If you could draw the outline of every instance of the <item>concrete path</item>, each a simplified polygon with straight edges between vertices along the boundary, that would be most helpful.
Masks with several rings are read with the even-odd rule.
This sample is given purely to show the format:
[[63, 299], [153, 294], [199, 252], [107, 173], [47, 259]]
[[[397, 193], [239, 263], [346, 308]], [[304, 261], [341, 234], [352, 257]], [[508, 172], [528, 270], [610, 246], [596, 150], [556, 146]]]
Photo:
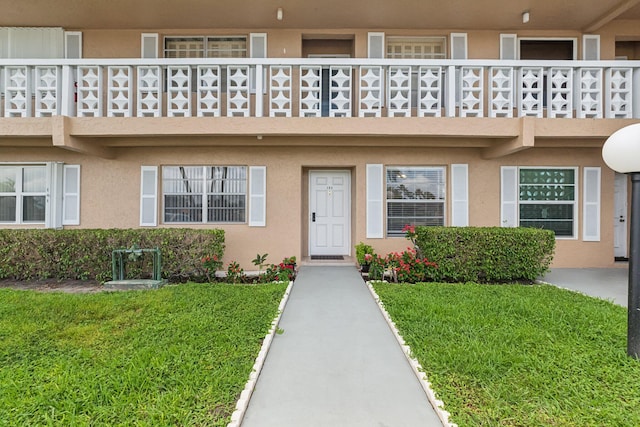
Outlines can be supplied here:
[[625, 265], [618, 268], [603, 269], [599, 268], [572, 269], [564, 268], [554, 268], [541, 279], [542, 281], [562, 287], [578, 291], [587, 295], [609, 300], [616, 304], [627, 307], [628, 301], [628, 269]]
[[283, 333], [275, 336], [241, 427], [292, 427], [335, 426], [362, 427], [442, 426], [397, 342], [356, 269], [352, 266], [303, 266], [299, 273], [280, 322]]

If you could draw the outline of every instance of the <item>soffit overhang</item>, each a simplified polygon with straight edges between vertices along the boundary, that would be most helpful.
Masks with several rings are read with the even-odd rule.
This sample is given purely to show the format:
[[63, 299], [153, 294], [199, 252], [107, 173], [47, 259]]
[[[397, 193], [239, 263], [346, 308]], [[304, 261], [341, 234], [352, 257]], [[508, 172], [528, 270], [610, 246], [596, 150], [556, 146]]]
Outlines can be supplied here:
[[[432, 0], [331, 0], [314, 1], [302, 0], [41, 0], [19, 1], [0, 0], [0, 26], [45, 26], [79, 30], [98, 29], [206, 29], [213, 28], [282, 29], [386, 29], [441, 29], [518, 31], [523, 30], [569, 30], [593, 32], [615, 19], [640, 19], [640, 0], [448, 0], [444, 2]], [[521, 18], [524, 11], [530, 11], [530, 21], [524, 25]], [[276, 11], [280, 7], [283, 11], [283, 20], [276, 20]]]

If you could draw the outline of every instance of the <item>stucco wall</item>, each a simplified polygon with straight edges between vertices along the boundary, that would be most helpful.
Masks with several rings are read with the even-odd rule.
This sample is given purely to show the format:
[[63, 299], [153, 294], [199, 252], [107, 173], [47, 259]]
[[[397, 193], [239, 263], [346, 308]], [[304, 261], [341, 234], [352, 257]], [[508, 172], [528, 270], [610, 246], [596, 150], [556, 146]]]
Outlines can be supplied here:
[[[83, 35], [83, 57], [88, 58], [140, 58], [141, 33], [159, 33], [159, 56], [162, 57], [163, 36], [245, 35], [262, 32], [267, 33], [268, 57], [278, 57], [298, 58], [302, 56], [302, 39], [352, 39], [355, 57], [363, 58], [367, 56], [367, 31], [362, 29], [318, 30], [292, 29], [249, 29], [245, 28], [227, 29], [220, 28], [181, 30], [159, 28], [139, 30], [84, 30]], [[388, 36], [446, 36], [448, 46], [450, 33], [460, 32], [467, 33], [469, 59], [499, 59], [500, 33], [516, 34], [522, 38], [570, 38], [576, 40], [577, 58], [582, 59], [582, 33], [578, 31], [556, 30], [526, 30], [512, 31], [468, 30], [456, 28], [437, 30], [415, 30], [384, 28], [370, 30], [383, 32]], [[601, 59], [606, 60], [615, 59], [615, 40], [640, 40], [640, 27], [636, 21], [616, 21], [597, 32], [601, 37]]]
[[[500, 166], [554, 166], [579, 167], [578, 208], [578, 235], [576, 239], [558, 239], [554, 267], [608, 267], [613, 265], [613, 173], [602, 164], [600, 150], [584, 148], [562, 149], [547, 148], [529, 150], [495, 160], [480, 160], [478, 148], [393, 147], [393, 139], [388, 140], [388, 147], [332, 147], [310, 146], [287, 147], [283, 146], [255, 147], [210, 146], [188, 147], [189, 139], [174, 139], [175, 147], [117, 148], [115, 160], [108, 160], [86, 156], [55, 148], [39, 149], [9, 148], [3, 151], [3, 161], [58, 161], [81, 165], [81, 228], [139, 227], [140, 165], [263, 165], [267, 167], [267, 227], [250, 227], [245, 224], [220, 225], [216, 224], [198, 225], [192, 227], [220, 227], [227, 232], [227, 249], [224, 261], [237, 260], [246, 268], [252, 268], [250, 260], [258, 253], [269, 253], [269, 262], [276, 262], [289, 255], [307, 256], [308, 238], [308, 189], [307, 172], [316, 168], [347, 169], [351, 171], [352, 187], [352, 244], [362, 241], [369, 243], [380, 253], [406, 248], [408, 242], [402, 238], [366, 239], [365, 185], [366, 181], [366, 163], [379, 163], [390, 165], [430, 165], [447, 166], [453, 163], [469, 163], [469, 219], [472, 226], [500, 226]], [[597, 242], [582, 242], [582, 169], [586, 166], [601, 166], [602, 170], [601, 241]], [[447, 202], [447, 218], [451, 215]], [[451, 194], [448, 186], [447, 197]]]

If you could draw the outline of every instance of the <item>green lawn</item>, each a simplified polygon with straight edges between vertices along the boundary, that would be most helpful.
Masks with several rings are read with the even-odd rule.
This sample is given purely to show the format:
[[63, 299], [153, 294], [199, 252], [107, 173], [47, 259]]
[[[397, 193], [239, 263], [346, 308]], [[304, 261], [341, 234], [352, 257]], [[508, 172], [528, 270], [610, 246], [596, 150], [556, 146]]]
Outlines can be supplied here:
[[275, 315], [286, 285], [282, 284], [251, 286], [208, 284], [186, 284], [166, 287], [157, 291], [141, 291], [89, 294], [36, 293], [31, 291], [0, 290], [0, 426], [50, 425], [81, 426], [91, 425], [128, 426], [225, 426], [229, 421], [237, 399], [247, 380], [263, 339]]
[[450, 284], [397, 285], [377, 283], [374, 287], [407, 343], [423, 367], [438, 397], [444, 401], [445, 409], [452, 413], [450, 420], [462, 426], [640, 426], [640, 362], [626, 357], [626, 309], [613, 304], [549, 286]]

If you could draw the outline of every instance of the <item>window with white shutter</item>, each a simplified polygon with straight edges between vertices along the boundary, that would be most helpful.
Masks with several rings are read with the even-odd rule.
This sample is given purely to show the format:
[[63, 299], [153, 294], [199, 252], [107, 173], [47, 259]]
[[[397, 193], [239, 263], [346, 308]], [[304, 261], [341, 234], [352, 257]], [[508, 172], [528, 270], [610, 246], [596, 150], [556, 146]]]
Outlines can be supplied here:
[[140, 212], [140, 226], [157, 226], [157, 193], [158, 167], [154, 166], [141, 166], [141, 189]]
[[249, 187], [250, 191], [249, 198], [249, 226], [256, 227], [262, 227], [266, 226], [266, 166], [253, 166], [249, 168], [249, 178], [250, 182]]
[[601, 167], [584, 167], [583, 217], [583, 241], [600, 241], [600, 222], [601, 188]]
[[62, 225], [80, 225], [80, 165], [64, 165], [63, 174], [63, 212]]
[[383, 198], [384, 178], [384, 169], [382, 164], [366, 164], [366, 238], [384, 238]]
[[451, 226], [469, 226], [468, 191], [468, 164], [451, 164]]

